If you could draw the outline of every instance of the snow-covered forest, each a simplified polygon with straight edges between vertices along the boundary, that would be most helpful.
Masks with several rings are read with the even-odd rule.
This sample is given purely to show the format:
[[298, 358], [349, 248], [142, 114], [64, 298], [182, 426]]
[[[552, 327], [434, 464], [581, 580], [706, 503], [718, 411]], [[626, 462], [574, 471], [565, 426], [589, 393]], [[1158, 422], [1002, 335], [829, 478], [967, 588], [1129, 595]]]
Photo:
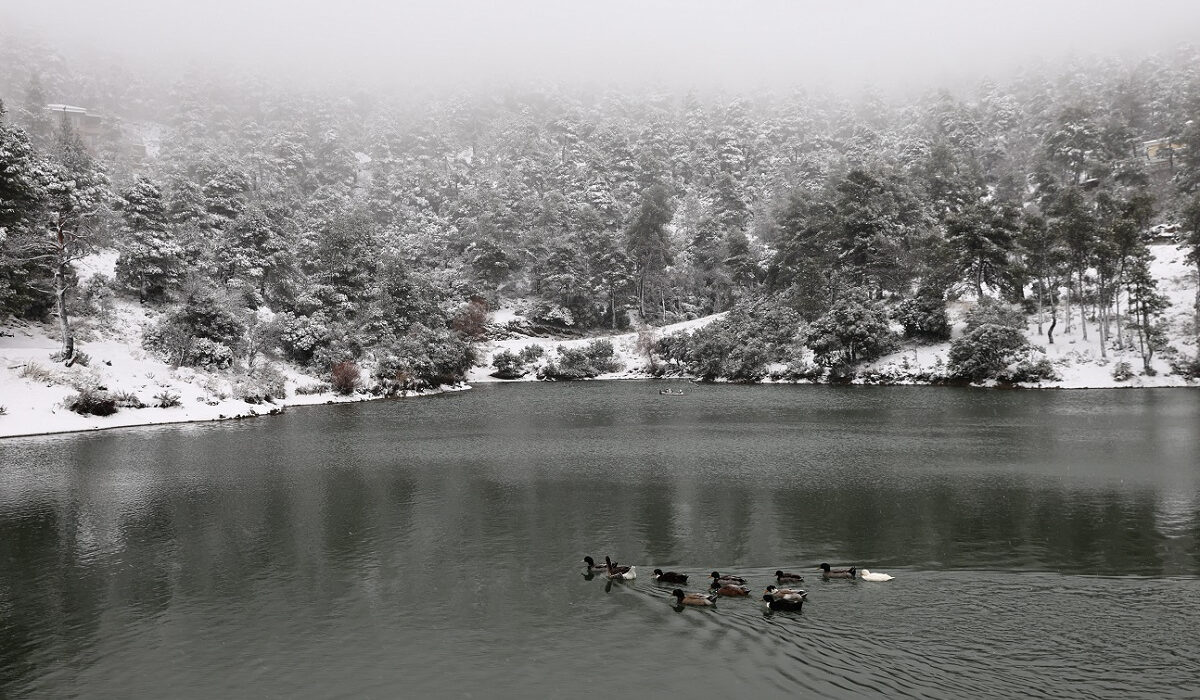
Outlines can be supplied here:
[[[1029, 349], [1026, 325], [1050, 345], [1073, 337], [1095, 343], [1100, 355], [1137, 352], [1128, 376], [1155, 372], [1156, 357], [1185, 378], [1197, 375], [1195, 318], [1171, 318], [1166, 293], [1153, 265], [1155, 245], [1179, 246], [1179, 263], [1200, 264], [1200, 49], [1191, 45], [1129, 59], [1084, 59], [1027, 68], [965, 89], [886, 93], [599, 90], [579, 86], [388, 94], [289, 87], [254, 78], [185, 75], [165, 84], [129, 71], [70, 63], [42, 44], [9, 37], [0, 48], [0, 323], [37, 325], [58, 339], [57, 364], [87, 363], [88, 344], [118, 332], [164, 364], [221, 374], [247, 398], [278, 397], [288, 376], [383, 394], [455, 384], [486, 356], [481, 344], [517, 334], [577, 338], [643, 331], [639, 352], [653, 372], [735, 380], [789, 379], [852, 380], [863, 365], [907, 345], [953, 341], [947, 366], [928, 380], [1038, 382], [1056, 371]], [[700, 330], [669, 335], [645, 330], [728, 312]], [[521, 322], [506, 328], [488, 321], [500, 309], [518, 309]]]

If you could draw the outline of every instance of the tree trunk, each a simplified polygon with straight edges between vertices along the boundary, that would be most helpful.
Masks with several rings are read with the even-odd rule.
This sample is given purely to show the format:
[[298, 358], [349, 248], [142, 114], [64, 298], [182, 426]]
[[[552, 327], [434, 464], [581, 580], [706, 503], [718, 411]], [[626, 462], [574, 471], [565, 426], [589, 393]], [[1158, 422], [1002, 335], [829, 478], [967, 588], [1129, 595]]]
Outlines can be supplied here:
[[1072, 286], [1070, 279], [1068, 279], [1068, 283], [1065, 289], [1066, 291], [1064, 302], [1064, 312], [1065, 316], [1064, 323], [1064, 334], [1070, 334], [1072, 331], [1072, 317], [1071, 308]]
[[55, 283], [56, 309], [58, 315], [61, 338], [61, 360], [69, 365], [74, 361], [74, 341], [71, 331], [66, 302], [67, 293], [68, 260], [64, 234], [60, 225], [57, 234], [57, 254], [58, 258], [54, 276]]
[[1079, 272], [1078, 288], [1077, 292], [1080, 314], [1080, 323], [1082, 338], [1085, 342], [1088, 338], [1086, 328], [1086, 311], [1083, 292], [1083, 272], [1081, 268]]
[[1057, 323], [1057, 305], [1055, 300], [1052, 296], [1050, 302], [1051, 318], [1051, 322], [1047, 330], [1047, 334], [1048, 344], [1054, 344], [1054, 333]]
[[1039, 336], [1044, 334], [1043, 329], [1044, 314], [1043, 307], [1043, 289], [1044, 285], [1041, 280], [1038, 280], [1037, 309], [1037, 332]]

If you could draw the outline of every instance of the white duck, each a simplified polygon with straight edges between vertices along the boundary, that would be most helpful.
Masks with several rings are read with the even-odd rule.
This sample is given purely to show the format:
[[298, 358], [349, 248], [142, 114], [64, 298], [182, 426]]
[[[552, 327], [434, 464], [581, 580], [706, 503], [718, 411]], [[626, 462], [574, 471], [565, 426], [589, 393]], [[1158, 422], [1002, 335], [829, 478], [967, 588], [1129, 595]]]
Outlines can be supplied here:
[[879, 582], [890, 581], [896, 577], [883, 573], [873, 573], [864, 568], [860, 572], [859, 579], [866, 581], [874, 581]]

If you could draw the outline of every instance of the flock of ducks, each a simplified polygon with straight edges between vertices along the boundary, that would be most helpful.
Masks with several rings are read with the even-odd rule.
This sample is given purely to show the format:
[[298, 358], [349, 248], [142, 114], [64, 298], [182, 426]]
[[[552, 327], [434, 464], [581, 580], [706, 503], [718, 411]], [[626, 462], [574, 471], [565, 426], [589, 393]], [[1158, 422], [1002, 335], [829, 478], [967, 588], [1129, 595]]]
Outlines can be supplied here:
[[[714, 606], [719, 597], [748, 597], [751, 591], [745, 578], [712, 571], [708, 592], [686, 592], [678, 587], [671, 592], [679, 609], [686, 606], [701, 607]], [[805, 581], [801, 574], [776, 570], [775, 577], [777, 585], [767, 585], [762, 598], [767, 608], [772, 610], [801, 611], [808, 594], [801, 588], [790, 587]], [[636, 566], [622, 566], [605, 556], [604, 564], [597, 564], [590, 555], [583, 558], [590, 577], [603, 572], [609, 580], [631, 580], [637, 577]], [[854, 567], [834, 569], [826, 562], [817, 567], [823, 579], [857, 579], [880, 582], [892, 580], [893, 576]], [[658, 583], [687, 585], [689, 575], [655, 568], [652, 576]]]

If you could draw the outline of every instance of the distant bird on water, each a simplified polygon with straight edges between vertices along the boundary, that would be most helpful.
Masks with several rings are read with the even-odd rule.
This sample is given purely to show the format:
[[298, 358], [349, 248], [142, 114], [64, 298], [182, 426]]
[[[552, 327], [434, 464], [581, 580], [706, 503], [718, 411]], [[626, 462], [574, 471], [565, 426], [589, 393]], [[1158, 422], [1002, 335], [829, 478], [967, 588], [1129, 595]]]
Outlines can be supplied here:
[[736, 597], [748, 596], [750, 592], [749, 588], [743, 585], [728, 583], [721, 583], [715, 581], [710, 585], [710, 590], [718, 595]]
[[856, 568], [852, 567], [845, 569], [832, 569], [828, 563], [822, 563], [818, 568], [822, 570], [824, 578], [835, 578], [854, 579], [856, 576]]
[[766, 607], [771, 610], [784, 611], [801, 611], [805, 601], [804, 597], [795, 598], [779, 597], [769, 594], [764, 594], [763, 599], [766, 603]]
[[790, 573], [780, 570], [774, 573], [778, 583], [801, 583], [805, 580], [802, 575], [794, 573]]
[[695, 593], [686, 593], [680, 589], [675, 589], [672, 593], [676, 600], [676, 605], [681, 606], [695, 606], [700, 607], [713, 606], [716, 604], [717, 596], [713, 594]]
[[674, 583], [685, 584], [687, 583], [688, 575], [675, 572], [664, 572], [660, 569], [654, 569], [653, 574], [654, 579], [662, 583]]

